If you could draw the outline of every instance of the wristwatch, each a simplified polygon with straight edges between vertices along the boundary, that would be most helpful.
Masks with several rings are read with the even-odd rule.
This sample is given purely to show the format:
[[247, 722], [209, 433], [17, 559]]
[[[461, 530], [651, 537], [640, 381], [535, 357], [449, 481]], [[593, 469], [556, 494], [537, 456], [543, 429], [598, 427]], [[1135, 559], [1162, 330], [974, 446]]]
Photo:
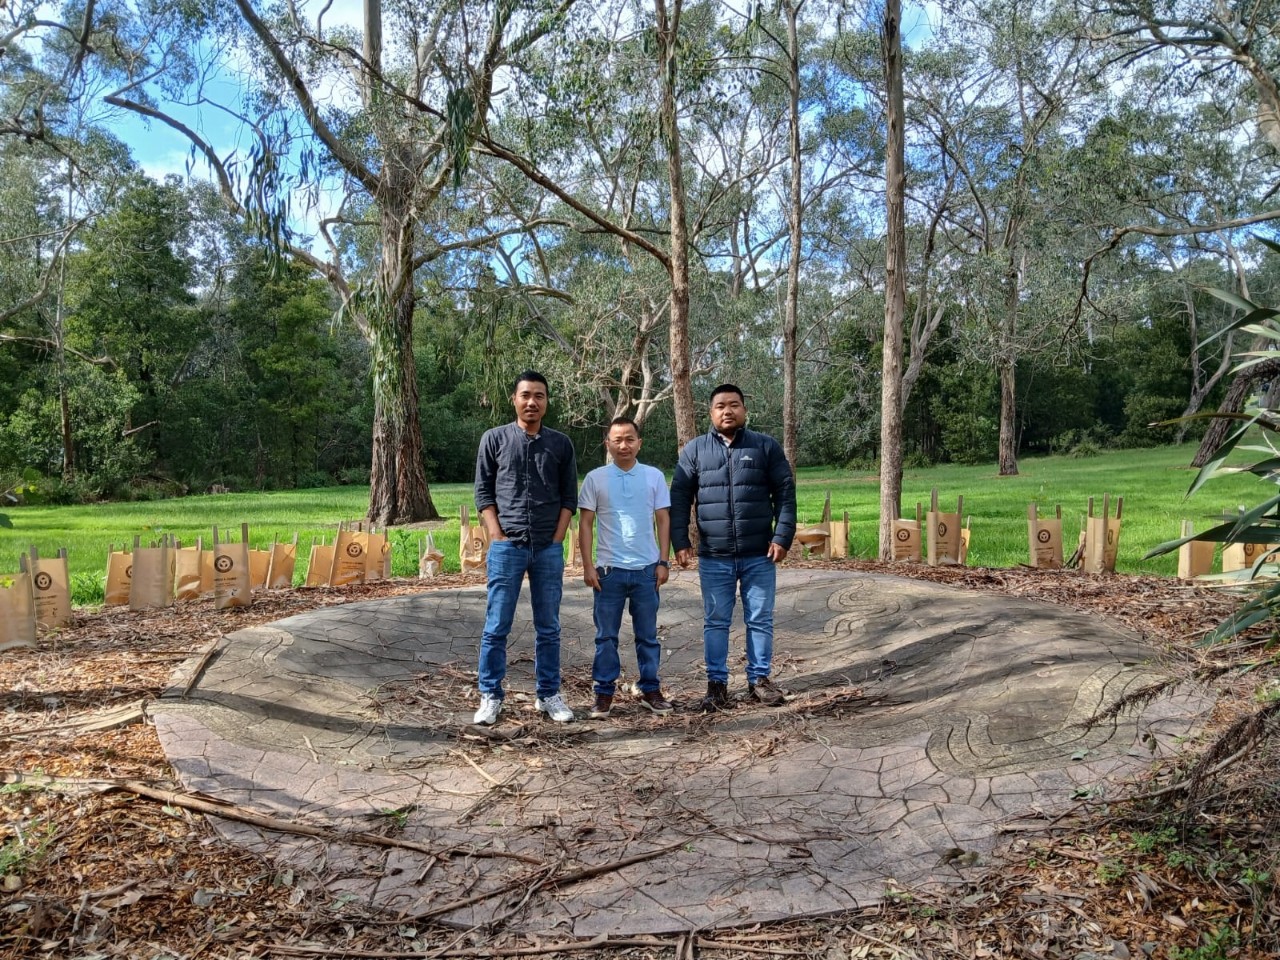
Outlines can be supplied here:
[[670, 568], [670, 564], [669, 561], [660, 559], [657, 563], [658, 567], [659, 566]]

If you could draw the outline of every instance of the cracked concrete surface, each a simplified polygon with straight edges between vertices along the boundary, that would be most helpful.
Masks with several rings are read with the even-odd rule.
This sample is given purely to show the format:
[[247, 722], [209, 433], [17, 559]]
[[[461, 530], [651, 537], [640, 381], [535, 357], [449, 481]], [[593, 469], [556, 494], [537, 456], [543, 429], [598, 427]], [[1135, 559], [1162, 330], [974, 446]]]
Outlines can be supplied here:
[[[429, 914], [459, 926], [505, 922], [514, 929], [592, 935], [679, 931], [846, 910], [882, 899], [888, 886], [956, 882], [994, 851], [1003, 821], [1054, 816], [1080, 795], [1105, 793], [1190, 732], [1209, 703], [1196, 693], [1178, 693], [1085, 731], [1078, 723], [1161, 676], [1149, 647], [1098, 619], [1057, 606], [885, 576], [784, 568], [779, 575], [774, 675], [795, 697], [780, 710], [743, 701], [735, 710], [705, 718], [690, 711], [702, 692], [701, 605], [695, 572], [677, 573], [662, 593], [663, 689], [683, 709], [659, 719], [622, 694], [609, 720], [587, 721], [593, 636], [589, 590], [568, 580], [562, 609], [564, 692], [582, 719], [567, 726], [541, 721], [533, 710], [532, 632], [526, 595], [510, 643], [507, 709], [494, 731], [473, 729], [475, 655], [486, 601], [483, 588], [450, 590], [328, 608], [227, 636], [195, 677], [193, 660], [155, 712], [162, 743], [184, 786], [263, 813], [338, 831], [386, 831], [423, 848], [411, 850], [326, 842], [219, 821], [225, 836], [324, 878], [331, 892], [407, 918]], [[534, 884], [546, 871], [571, 872], [659, 850], [662, 855], [559, 888]], [[740, 618], [731, 645], [732, 688], [745, 691]], [[449, 907], [520, 877], [531, 879], [518, 890]], [[624, 635], [624, 667], [634, 679], [634, 656]]]

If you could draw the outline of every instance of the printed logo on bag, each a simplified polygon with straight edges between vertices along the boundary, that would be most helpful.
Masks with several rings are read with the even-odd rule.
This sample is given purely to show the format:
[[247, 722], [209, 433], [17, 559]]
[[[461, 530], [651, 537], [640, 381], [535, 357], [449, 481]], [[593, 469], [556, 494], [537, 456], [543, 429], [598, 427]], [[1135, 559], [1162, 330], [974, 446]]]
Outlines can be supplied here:
[[938, 522], [937, 530], [939, 537], [945, 537], [948, 532], [948, 528], [946, 522]]
[[133, 568], [131, 563], [125, 568], [125, 575], [126, 579], [132, 579]]
[[895, 535], [897, 540], [904, 543], [910, 539], [911, 535], [911, 530], [904, 528], [897, 530]]
[[234, 565], [234, 560], [231, 556], [225, 555], [221, 555], [215, 558], [214, 563], [215, 570], [220, 573], [226, 573], [233, 569]]
[[1113, 544], [1115, 534], [1114, 530], [1108, 529], [1107, 532], [1106, 541], [1108, 545]]
[[46, 572], [41, 571], [35, 575], [34, 584], [37, 590], [42, 591], [47, 591], [53, 586], [53, 578]]
[[353, 558], [357, 558], [361, 556], [363, 551], [362, 545], [356, 542], [352, 542], [347, 545], [346, 549], [347, 555]]
[[384, 541], [381, 548], [381, 552], [384, 556], [389, 553], [391, 549], [390, 544]]
[[1037, 533], [1037, 538], [1040, 543], [1049, 543], [1052, 538], [1052, 535], [1048, 529], [1042, 529]]

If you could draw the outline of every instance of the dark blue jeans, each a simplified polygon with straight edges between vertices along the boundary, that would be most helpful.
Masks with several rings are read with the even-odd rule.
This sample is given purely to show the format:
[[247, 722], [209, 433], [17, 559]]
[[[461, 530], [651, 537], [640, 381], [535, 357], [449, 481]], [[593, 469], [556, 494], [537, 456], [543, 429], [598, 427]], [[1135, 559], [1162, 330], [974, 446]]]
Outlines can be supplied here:
[[555, 543], [534, 550], [529, 544], [495, 540], [490, 544], [487, 560], [487, 582], [488, 596], [485, 623], [479, 649], [478, 684], [480, 692], [502, 699], [504, 695], [502, 686], [507, 666], [507, 643], [524, 576], [528, 573], [535, 637], [534, 653], [537, 697], [546, 698], [558, 692], [561, 684], [560, 653], [561, 635], [559, 613], [563, 587], [564, 557], [563, 545]]
[[656, 563], [640, 569], [597, 568], [601, 589], [595, 593], [593, 615], [596, 628], [596, 646], [593, 667], [594, 690], [596, 694], [613, 696], [620, 672], [619, 637], [624, 609], [629, 604], [640, 678], [638, 687], [643, 693], [660, 690], [659, 671], [661, 649], [657, 634], [657, 619], [659, 596], [656, 579]]
[[707, 678], [710, 682], [728, 682], [727, 662], [729, 635], [736, 597], [740, 589], [746, 633], [747, 680], [750, 684], [770, 675], [773, 644], [773, 619], [776, 591], [776, 565], [764, 554], [752, 556], [724, 557], [699, 557], [698, 564], [700, 584], [704, 603], [704, 655]]

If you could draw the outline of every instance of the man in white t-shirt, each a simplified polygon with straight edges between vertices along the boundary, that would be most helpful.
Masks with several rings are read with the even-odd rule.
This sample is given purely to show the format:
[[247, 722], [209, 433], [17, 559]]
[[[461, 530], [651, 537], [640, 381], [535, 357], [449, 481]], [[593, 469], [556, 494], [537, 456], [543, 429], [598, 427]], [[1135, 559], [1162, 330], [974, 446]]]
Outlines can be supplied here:
[[[578, 493], [580, 549], [584, 560], [584, 582], [593, 588], [596, 649], [593, 665], [595, 700], [590, 716], [597, 719], [609, 717], [620, 672], [618, 645], [624, 609], [629, 602], [640, 677], [639, 685], [642, 706], [657, 714], [669, 714], [674, 707], [662, 694], [659, 678], [661, 646], [657, 635], [658, 589], [667, 582], [671, 501], [662, 471], [636, 461], [642, 444], [637, 426], [631, 418], [621, 417], [612, 420], [605, 443], [613, 461], [588, 473]], [[594, 566], [591, 561], [593, 533], [599, 519]]]

